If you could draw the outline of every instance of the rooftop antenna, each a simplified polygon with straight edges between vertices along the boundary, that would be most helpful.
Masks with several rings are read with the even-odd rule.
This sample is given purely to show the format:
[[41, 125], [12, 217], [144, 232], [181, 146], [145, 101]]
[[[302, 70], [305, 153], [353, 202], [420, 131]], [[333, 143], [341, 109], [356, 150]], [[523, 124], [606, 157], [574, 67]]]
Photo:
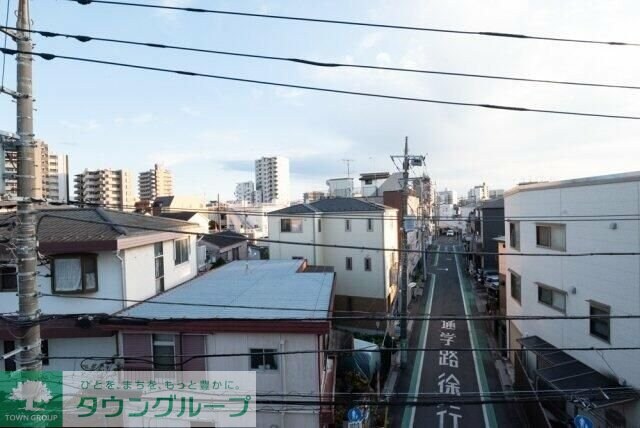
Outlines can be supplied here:
[[342, 159], [343, 162], [345, 162], [347, 169], [347, 178], [350, 178], [350, 166], [351, 162], [355, 162], [354, 161], [353, 159]]

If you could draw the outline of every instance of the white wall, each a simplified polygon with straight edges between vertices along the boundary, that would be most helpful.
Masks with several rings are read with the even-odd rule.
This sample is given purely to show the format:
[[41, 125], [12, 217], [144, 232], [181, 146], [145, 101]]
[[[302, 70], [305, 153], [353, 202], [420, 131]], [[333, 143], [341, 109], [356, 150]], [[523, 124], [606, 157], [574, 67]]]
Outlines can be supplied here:
[[[126, 267], [127, 299], [142, 300], [150, 297], [156, 294], [155, 277], [155, 267], [154, 244], [128, 249], [123, 251]], [[197, 275], [196, 236], [189, 236], [190, 244], [190, 250], [189, 261], [177, 266], [174, 265], [174, 240], [163, 241], [164, 269], [164, 283], [165, 291], [190, 279]], [[135, 303], [129, 302], [127, 307]]]
[[[113, 313], [123, 308], [122, 302], [43, 296], [40, 300], [40, 307], [43, 313], [50, 314], [102, 313]], [[98, 292], [86, 294], [87, 297], [122, 299], [122, 283], [120, 271], [120, 262], [113, 252], [99, 252], [98, 257]], [[39, 292], [52, 294], [51, 280], [50, 276], [51, 272], [48, 265], [40, 265], [38, 269], [37, 283]], [[18, 310], [18, 299], [15, 291], [0, 292], [0, 312], [13, 312]]]
[[[294, 354], [278, 356], [278, 370], [256, 371], [257, 393], [291, 393], [310, 394], [317, 397], [319, 393], [319, 372], [318, 355], [314, 353], [308, 354]], [[313, 350], [318, 350], [317, 334], [299, 334], [229, 333], [219, 333], [207, 336], [207, 353], [223, 354], [228, 353], [248, 353], [251, 348], [276, 349], [280, 351]], [[258, 427], [270, 427], [273, 423], [283, 428], [294, 427], [307, 427], [311, 428], [319, 426], [319, 416], [313, 412], [298, 414], [294, 411], [285, 413], [283, 426], [281, 414], [258, 413]], [[250, 370], [250, 356], [245, 357], [211, 358], [207, 360], [207, 370], [219, 370], [223, 371]], [[310, 411], [313, 406], [305, 406], [305, 410]], [[268, 406], [277, 409], [277, 405]]]
[[[566, 309], [567, 315], [589, 315], [589, 299], [611, 306], [611, 314], [640, 314], [640, 258], [636, 256], [540, 257], [506, 256], [506, 266], [522, 276], [522, 305], [517, 304], [510, 296], [510, 275], [507, 275], [507, 309], [509, 315], [562, 315], [560, 312], [538, 303], [536, 281], [567, 292]], [[640, 200], [640, 182], [623, 183], [531, 191], [516, 193], [505, 198], [505, 217], [534, 216], [609, 215], [632, 214], [638, 215]], [[524, 335], [537, 335], [557, 347], [627, 347], [639, 346], [640, 319], [612, 319], [610, 344], [589, 335], [589, 320], [514, 321]], [[601, 221], [566, 221], [566, 253], [599, 252], [640, 252], [640, 225], [638, 221], [605, 220]], [[573, 357], [603, 373], [611, 373], [610, 364], [617, 377], [624, 379], [635, 387], [640, 387], [640, 366], [637, 362], [637, 351], [608, 351], [602, 356], [596, 352], [569, 352]], [[521, 221], [520, 226], [520, 248], [521, 252], [546, 253], [555, 251], [536, 247], [534, 221]], [[509, 228], [507, 223], [506, 228], [507, 252], [515, 251], [509, 247]], [[616, 229], [609, 228], [612, 222], [616, 223]]]
[[[290, 259], [295, 256], [306, 258], [310, 264], [333, 266], [336, 273], [336, 294], [341, 295], [385, 299], [388, 293], [389, 283], [389, 270], [392, 266], [393, 252], [384, 252], [372, 250], [363, 250], [270, 243], [270, 259]], [[391, 209], [384, 212], [336, 213], [317, 214], [313, 217], [303, 217], [303, 232], [299, 233], [280, 232], [280, 219], [285, 217], [269, 216], [270, 239], [306, 243], [330, 244], [376, 248], [398, 248], [396, 210]], [[364, 271], [364, 257], [370, 257], [372, 262], [372, 271]], [[351, 232], [345, 231], [345, 221], [344, 217], [351, 217]], [[346, 271], [346, 257], [352, 257], [353, 270]], [[365, 215], [373, 219], [373, 231], [367, 231], [367, 221]], [[317, 231], [317, 221], [320, 217], [322, 224], [322, 232]]]

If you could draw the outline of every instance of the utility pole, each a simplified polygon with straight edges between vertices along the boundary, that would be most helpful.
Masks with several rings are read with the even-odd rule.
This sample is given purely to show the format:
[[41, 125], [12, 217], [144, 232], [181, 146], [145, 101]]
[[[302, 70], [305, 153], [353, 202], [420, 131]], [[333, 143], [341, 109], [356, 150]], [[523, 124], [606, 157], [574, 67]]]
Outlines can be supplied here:
[[32, 43], [29, 31], [30, 25], [29, 0], [19, 0], [16, 39], [18, 49], [17, 60], [17, 132], [19, 136], [18, 147], [18, 172], [17, 176], [18, 186], [17, 217], [18, 221], [16, 245], [18, 276], [19, 320], [32, 324], [22, 328], [19, 344], [22, 350], [16, 362], [25, 370], [41, 370], [41, 359], [40, 328], [37, 322], [40, 314], [36, 278], [37, 255], [36, 250], [36, 233], [34, 199], [36, 188], [35, 175], [35, 158], [33, 122], [32, 71]]
[[408, 205], [409, 181], [409, 169], [413, 166], [422, 166], [425, 160], [424, 156], [409, 155], [408, 144], [408, 137], [405, 138], [404, 154], [399, 156], [391, 156], [392, 160], [402, 159], [402, 197], [400, 213], [401, 249], [400, 257], [401, 261], [400, 305], [399, 311], [400, 315], [400, 331], [401, 367], [406, 367], [408, 356], [406, 349], [408, 344], [407, 311], [408, 311], [408, 256], [407, 231], [408, 221], [407, 217], [409, 212]]

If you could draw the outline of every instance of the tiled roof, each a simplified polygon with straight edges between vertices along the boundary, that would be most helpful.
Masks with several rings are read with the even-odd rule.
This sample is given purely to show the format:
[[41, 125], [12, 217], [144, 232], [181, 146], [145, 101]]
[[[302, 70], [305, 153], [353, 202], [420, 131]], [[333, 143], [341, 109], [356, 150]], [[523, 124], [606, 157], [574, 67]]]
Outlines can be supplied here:
[[224, 248], [245, 241], [247, 241], [247, 237], [241, 234], [235, 232], [229, 231], [224, 231], [213, 234], [205, 235], [202, 240], [212, 244], [220, 248]]
[[[118, 315], [155, 319], [209, 319], [218, 318], [235, 319], [314, 318], [327, 317], [330, 309], [334, 276], [333, 272], [303, 273], [299, 272], [303, 260], [253, 260], [251, 261], [235, 261], [160, 294], [118, 313]], [[185, 303], [190, 305], [171, 304], [171, 306], [149, 302], [170, 302]], [[192, 306], [193, 303], [214, 306]], [[264, 307], [278, 309], [259, 309]]]
[[271, 212], [267, 215], [288, 214], [295, 214], [319, 212], [324, 213], [351, 212], [384, 211], [386, 207], [382, 205], [355, 198], [326, 198], [307, 204], [298, 204], [279, 210]]
[[[66, 244], [71, 249], [84, 250], [83, 245], [91, 242], [94, 250], [98, 251], [102, 249], [99, 243], [111, 243], [123, 238], [148, 236], [165, 232], [195, 231], [198, 226], [193, 223], [159, 217], [155, 217], [100, 208], [57, 208], [39, 210], [37, 216], [38, 220], [37, 237], [41, 248], [47, 248], [47, 245], [58, 244]], [[2, 217], [6, 220], [15, 219], [15, 212]], [[3, 234], [12, 233], [5, 229], [1, 229]]]

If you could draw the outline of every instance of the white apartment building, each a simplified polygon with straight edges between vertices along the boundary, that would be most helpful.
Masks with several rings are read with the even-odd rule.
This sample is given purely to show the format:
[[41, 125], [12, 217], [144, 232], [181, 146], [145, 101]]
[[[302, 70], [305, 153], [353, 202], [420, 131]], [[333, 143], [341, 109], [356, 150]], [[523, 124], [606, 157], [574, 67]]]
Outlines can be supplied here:
[[[69, 199], [68, 187], [69, 188], [68, 156], [64, 154], [57, 154], [49, 152], [48, 145], [40, 140], [35, 140], [35, 182], [36, 186], [35, 190], [37, 198], [44, 198], [51, 201], [60, 202], [67, 202]], [[4, 150], [4, 169], [5, 175], [4, 182], [5, 192], [13, 196], [17, 195], [17, 180], [14, 175], [17, 174], [17, 151], [12, 149]]]
[[253, 181], [243, 182], [237, 183], [234, 194], [236, 202], [248, 204], [253, 204], [256, 199], [255, 185]]
[[291, 187], [290, 176], [289, 159], [281, 156], [263, 157], [255, 161], [255, 175], [256, 197], [256, 202], [267, 203], [279, 203], [288, 204], [290, 200]]
[[454, 205], [458, 203], [459, 198], [458, 197], [458, 193], [454, 190], [450, 190], [446, 189], [443, 191], [439, 191], [438, 194], [438, 201], [440, 205]]
[[[514, 219], [505, 224], [506, 253], [544, 253], [552, 256], [501, 256], [506, 266], [506, 303], [508, 316], [585, 316], [640, 315], [640, 259], [637, 255], [562, 257], [569, 254], [596, 253], [640, 252], [640, 172], [628, 173], [516, 186], [505, 193], [505, 218]], [[587, 318], [559, 320], [512, 320], [508, 326], [509, 347], [525, 349], [520, 359], [513, 354], [514, 363], [521, 361], [531, 383], [538, 386], [547, 385], [557, 391], [579, 389], [567, 394], [566, 401], [559, 406], [547, 409], [546, 417], [557, 420], [582, 413], [594, 421], [596, 427], [623, 426], [636, 426], [640, 418], [640, 404], [622, 386], [640, 389], [640, 367], [637, 350], [590, 351], [562, 351], [562, 348], [589, 347], [604, 348], [640, 346], [640, 319]], [[560, 348], [556, 353], [536, 351], [536, 348]]]
[[75, 184], [76, 200], [81, 204], [98, 204], [104, 207], [126, 211], [133, 211], [135, 202], [132, 175], [129, 171], [123, 170], [113, 170], [109, 169], [89, 170], [85, 169], [85, 171], [75, 176]]
[[69, 174], [68, 155], [60, 154], [48, 153], [48, 168], [46, 182], [44, 188], [44, 196], [47, 200], [61, 202], [68, 202], [69, 198]]
[[153, 202], [158, 197], [169, 196], [173, 196], [173, 175], [169, 170], [160, 165], [155, 164], [153, 169], [139, 173], [138, 181], [139, 199]]
[[323, 244], [393, 249], [398, 249], [398, 210], [382, 205], [353, 198], [324, 199], [308, 204], [300, 204], [269, 213], [269, 239], [276, 241], [292, 241], [309, 245], [298, 245], [279, 243], [269, 243], [270, 259], [280, 259], [305, 258], [311, 265], [332, 266], [336, 273], [336, 290], [335, 307], [337, 311], [368, 311], [379, 312], [391, 310], [394, 304], [398, 280], [398, 253], [393, 251], [359, 250], [316, 246], [312, 244]]
[[484, 182], [480, 185], [475, 186], [468, 191], [468, 200], [474, 203], [478, 203], [484, 200], [489, 199], [489, 190], [487, 185]]

